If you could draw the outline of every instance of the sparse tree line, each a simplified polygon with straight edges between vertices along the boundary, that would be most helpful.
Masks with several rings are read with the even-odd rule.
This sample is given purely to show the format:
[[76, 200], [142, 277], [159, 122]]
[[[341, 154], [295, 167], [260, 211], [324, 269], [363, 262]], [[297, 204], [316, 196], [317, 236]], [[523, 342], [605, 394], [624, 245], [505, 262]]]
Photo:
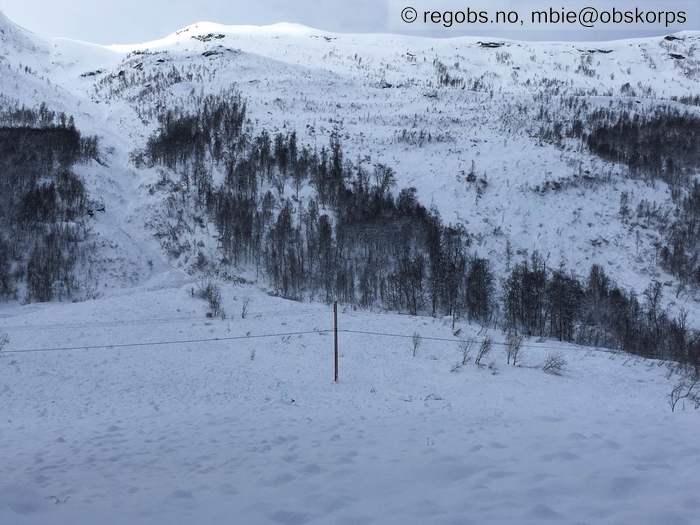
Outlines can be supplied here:
[[[605, 159], [629, 166], [630, 176], [662, 181], [669, 186], [674, 208], [671, 215], [661, 213], [656, 204], [642, 201], [637, 208], [637, 217], [652, 220], [664, 238], [657, 248], [661, 266], [680, 280], [682, 284], [697, 287], [700, 283], [700, 186], [695, 175], [700, 167], [700, 117], [693, 113], [669, 106], [646, 111], [623, 104], [619, 107], [591, 110], [586, 102], [563, 98], [558, 107], [562, 113], [572, 115], [568, 122], [553, 118], [554, 110], [541, 107], [537, 119], [541, 124], [537, 134], [541, 140], [560, 144], [564, 137], [577, 138], [591, 151]], [[628, 195], [624, 193], [625, 204], [621, 204], [620, 217], [627, 222], [632, 216]], [[683, 97], [691, 101], [698, 97]]]
[[506, 327], [515, 328], [525, 335], [547, 337], [582, 345], [614, 348], [640, 356], [675, 361], [688, 364], [700, 374], [700, 335], [688, 327], [687, 314], [683, 312], [675, 319], [662, 307], [663, 285], [657, 282], [650, 284], [641, 297], [618, 286], [599, 265], [593, 265], [586, 280], [581, 280], [563, 268], [549, 270], [543, 257], [536, 253], [529, 259], [516, 264], [503, 284], [503, 301]]
[[595, 119], [605, 123], [594, 125], [592, 131], [583, 138], [591, 150], [605, 158], [627, 164], [634, 173], [660, 179], [669, 185], [675, 208], [672, 219], [660, 225], [664, 235], [664, 242], [658, 247], [661, 265], [684, 284], [700, 286], [700, 184], [694, 176], [700, 166], [700, 116], [667, 108], [646, 116], [634, 115], [624, 112], [614, 121], [609, 113], [599, 112]]
[[533, 116], [539, 127], [534, 132], [537, 138], [548, 143], [560, 144], [566, 138], [578, 139], [591, 152], [606, 160], [626, 165], [633, 177], [662, 180], [675, 189], [685, 187], [692, 182], [695, 171], [700, 164], [700, 117], [694, 112], [680, 110], [676, 107], [666, 106], [649, 109], [641, 108], [629, 101], [620, 101], [616, 106], [593, 108], [587, 100], [571, 96], [553, 97], [543, 97]]
[[71, 117], [51, 111], [43, 105], [36, 110], [23, 107], [13, 107], [0, 112], [0, 299], [18, 298], [31, 302], [38, 302], [73, 298], [80, 286], [74, 271], [75, 265], [86, 256], [88, 227], [85, 220], [89, 210], [87, 193], [82, 181], [72, 170], [74, 164], [97, 158], [97, 138], [82, 138]]
[[684, 96], [671, 96], [671, 100], [679, 102], [683, 104], [696, 106], [700, 106], [700, 95], [688, 95]]
[[[165, 116], [159, 133], [150, 140], [136, 161], [165, 166], [179, 172], [181, 189], [206, 208], [210, 220], [217, 226], [221, 251], [225, 264], [252, 264], [266, 273], [275, 289], [284, 297], [299, 298], [311, 296], [327, 300], [335, 298], [367, 307], [382, 305], [413, 313], [447, 311], [453, 315], [463, 312], [475, 319], [488, 320], [492, 312], [492, 277], [486, 262], [467, 255], [468, 237], [463, 230], [444, 226], [436, 212], [427, 210], [417, 202], [415, 188], [394, 193], [395, 175], [389, 167], [378, 165], [369, 170], [346, 163], [340, 142], [336, 138], [318, 152], [297, 144], [296, 134], [270, 136], [264, 132], [255, 137], [243, 130], [245, 106], [239, 99], [221, 100], [207, 99], [199, 115]], [[217, 166], [224, 173], [223, 183], [216, 188], [212, 183]], [[314, 189], [312, 196], [302, 200], [298, 195], [309, 186]]]
[[[145, 50], [129, 53], [121, 65], [121, 69], [109, 74], [102, 72], [86, 72], [85, 74], [101, 75], [94, 86], [96, 98], [107, 100], [121, 99], [128, 100], [144, 124], [162, 116], [164, 107], [177, 107], [182, 105], [183, 100], [173, 100], [165, 95], [173, 86], [193, 83], [203, 85], [214, 82], [220, 70], [206, 58], [196, 61], [181, 63], [167, 51], [156, 51]], [[191, 93], [183, 92], [182, 97], [189, 98], [194, 92], [193, 88]], [[206, 96], [200, 91], [197, 97], [201, 99]]]
[[700, 165], [700, 117], [693, 113], [680, 111], [667, 107], [656, 109], [648, 115], [624, 111], [616, 112], [606, 108], [594, 111], [588, 118], [588, 124], [579, 135], [591, 151], [606, 159], [626, 164], [632, 172], [661, 179], [672, 187], [687, 184], [693, 171]]
[[677, 277], [683, 282], [696, 286], [700, 285], [700, 182], [696, 180], [683, 197], [678, 200], [675, 212], [675, 218], [667, 229], [666, 242], [660, 249], [660, 255], [663, 266], [671, 273]]
[[365, 308], [380, 307], [416, 314], [449, 315], [492, 324], [530, 336], [554, 337], [562, 341], [616, 348], [639, 355], [698, 364], [700, 347], [697, 335], [686, 326], [685, 318], [673, 319], [661, 308], [661, 285], [652, 285], [641, 299], [617, 286], [598, 265], [583, 282], [564, 268], [551, 270], [537, 253], [512, 267], [500, 287], [487, 260], [470, 253], [471, 236], [462, 228], [444, 224], [436, 210], [428, 210], [418, 202], [414, 188], [395, 190], [395, 174], [389, 166], [375, 165], [371, 169], [347, 162], [339, 139], [332, 137], [329, 146], [316, 150], [299, 144], [294, 133], [271, 135], [265, 132], [255, 135], [246, 128], [245, 105], [239, 97], [209, 97], [197, 113], [165, 115], [160, 128], [134, 160], [139, 163], [170, 168], [180, 176], [172, 191], [180, 201], [194, 201], [218, 232], [220, 261], [206, 261], [201, 253], [196, 268], [203, 269], [231, 265], [251, 265], [264, 275], [277, 293], [287, 298], [336, 300]]

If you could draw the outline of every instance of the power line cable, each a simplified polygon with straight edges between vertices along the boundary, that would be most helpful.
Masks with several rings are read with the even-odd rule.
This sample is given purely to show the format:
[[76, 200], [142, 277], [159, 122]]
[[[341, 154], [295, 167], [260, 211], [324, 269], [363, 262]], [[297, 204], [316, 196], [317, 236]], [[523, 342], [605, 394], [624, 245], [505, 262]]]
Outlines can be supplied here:
[[243, 340], [248, 339], [258, 339], [276, 337], [283, 337], [313, 334], [322, 334], [332, 332], [332, 330], [317, 330], [313, 331], [307, 331], [263, 334], [225, 337], [201, 339], [162, 341], [117, 344], [73, 346], [69, 347], [36, 348], [13, 350], [7, 350], [1, 353], [6, 354], [44, 353], [76, 351], [107, 350], [129, 348], [147, 347], [169, 345], [195, 344]]
[[[69, 323], [13, 325], [0, 325], [0, 330], [19, 331], [37, 330], [60, 329], [101, 328], [125, 326], [137, 326], [146, 325], [165, 324], [173, 322], [196, 321], [212, 322], [222, 320], [215, 318], [208, 318], [200, 316], [194, 316], [190, 317], [171, 317], [147, 319], [139, 319], [120, 321], [112, 321], [77, 323]], [[265, 311], [248, 313], [248, 317], [253, 318], [257, 315], [272, 315], [276, 317], [287, 317], [314, 313], [315, 314], [320, 312], [318, 310], [310, 309], [291, 312], [281, 311]]]
[[[412, 339], [414, 335], [401, 334], [355, 330], [342, 329], [338, 331], [340, 332], [355, 334], [378, 336], [390, 337], [408, 339]], [[424, 336], [419, 336], [421, 340], [435, 341], [455, 343], [477, 343], [481, 341], [474, 339], [459, 339]], [[526, 344], [521, 344], [523, 348], [545, 349], [560, 350], [564, 347], [561, 346], [554, 346]], [[597, 347], [585, 347], [589, 349], [613, 353], [612, 351], [605, 349], [601, 349]], [[497, 346], [508, 346], [508, 343], [504, 342], [496, 342], [492, 341], [492, 345]]]
[[[287, 332], [221, 337], [199, 339], [156, 341], [147, 342], [114, 344], [35, 348], [11, 350], [2, 351], [6, 354], [45, 353], [76, 351], [107, 350], [129, 348], [149, 347], [169, 345], [197, 344], [206, 343], [225, 342], [256, 339], [284, 337], [317, 334], [333, 333], [333, 329], [323, 329], [321, 330]], [[339, 329], [338, 333], [387, 337], [406, 339], [412, 339], [414, 335], [359, 330]], [[477, 339], [460, 339], [425, 336], [420, 336], [421, 340], [455, 343], [479, 343]], [[562, 350], [561, 346], [522, 344], [523, 348]], [[499, 342], [491, 342], [495, 346], [507, 346], [509, 343]], [[596, 348], [597, 351], [613, 353], [609, 350]]]

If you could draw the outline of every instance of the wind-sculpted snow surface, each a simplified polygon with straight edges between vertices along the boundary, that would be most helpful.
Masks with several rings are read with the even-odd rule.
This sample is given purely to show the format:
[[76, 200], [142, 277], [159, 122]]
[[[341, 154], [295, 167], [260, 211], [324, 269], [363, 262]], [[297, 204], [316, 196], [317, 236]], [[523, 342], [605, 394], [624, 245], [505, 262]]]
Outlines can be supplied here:
[[[453, 338], [449, 321], [340, 311], [341, 329], [406, 334], [405, 340], [341, 332], [341, 383], [333, 385], [332, 334], [312, 333], [332, 326], [330, 307], [292, 304], [241, 287], [222, 288], [231, 321], [204, 320], [204, 302], [191, 299], [189, 289], [171, 289], [79, 304], [1, 311], [0, 330], [10, 334], [8, 350], [206, 339], [274, 333], [313, 332], [265, 339], [7, 355], [1, 358], [3, 423], [0, 439], [0, 522], [10, 524], [165, 523], [347, 524], [352, 523], [695, 523], [700, 504], [697, 492], [700, 420], [692, 410], [672, 413], [667, 404], [667, 368], [662, 363], [573, 347], [559, 348], [568, 366], [561, 377], [540, 370], [552, 343], [526, 342], [519, 367], [507, 366], [505, 348], [497, 345], [482, 366], [458, 366], [463, 356], [458, 344], [432, 341], [428, 337]], [[481, 339], [487, 335], [465, 325], [459, 337]], [[424, 340], [413, 358], [411, 336], [416, 331]], [[250, 300], [246, 320], [237, 316], [246, 300]]]

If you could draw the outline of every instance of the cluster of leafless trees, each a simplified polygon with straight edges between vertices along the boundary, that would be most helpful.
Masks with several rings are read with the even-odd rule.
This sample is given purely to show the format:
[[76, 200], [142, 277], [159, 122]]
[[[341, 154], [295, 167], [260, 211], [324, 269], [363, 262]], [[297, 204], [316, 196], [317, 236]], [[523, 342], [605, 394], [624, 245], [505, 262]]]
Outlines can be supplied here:
[[50, 111], [43, 105], [37, 110], [17, 106], [0, 113], [0, 298], [14, 298], [24, 291], [22, 299], [39, 302], [72, 297], [78, 289], [79, 282], [74, 273], [75, 264], [84, 254], [87, 231], [88, 197], [81, 179], [72, 171], [74, 164], [97, 156], [97, 139], [82, 137], [71, 117]]
[[661, 247], [660, 254], [661, 260], [664, 267], [683, 282], [695, 286], [700, 286], [700, 183], [696, 179], [685, 194], [677, 203], [675, 218], [667, 230], [666, 243]]
[[615, 111], [610, 108], [599, 109], [590, 113], [586, 118], [575, 119], [570, 129], [570, 135], [580, 138], [592, 152], [606, 159], [627, 164], [632, 175], [652, 179], [660, 179], [669, 185], [675, 208], [670, 224], [663, 220], [660, 225], [664, 239], [659, 251], [661, 265], [684, 283], [696, 286], [700, 285], [700, 184], [694, 176], [700, 166], [700, 117], [694, 112], [683, 111], [670, 106], [647, 111]]
[[673, 360], [700, 368], [700, 336], [688, 327], [687, 317], [684, 313], [673, 319], [662, 306], [663, 285], [658, 282], [651, 283], [641, 297], [620, 287], [607, 276], [603, 268], [597, 265], [592, 266], [587, 279], [583, 280], [561, 268], [554, 270], [548, 269], [543, 259], [536, 252], [531, 258], [516, 265], [505, 280], [503, 288], [503, 301], [506, 326], [516, 329], [529, 336], [549, 337], [578, 344], [616, 348], [641, 356]]
[[[208, 98], [199, 112], [192, 114], [168, 114], [137, 160], [152, 165], [160, 165], [178, 171], [181, 187], [206, 210], [208, 218], [217, 226], [223, 262], [233, 264], [252, 264], [263, 270], [278, 293], [291, 299], [312, 296], [327, 300], [334, 299], [367, 307], [382, 306], [415, 314], [426, 311], [457, 316], [463, 313], [473, 319], [488, 320], [494, 307], [494, 281], [488, 262], [468, 254], [469, 237], [463, 229], [444, 225], [436, 211], [428, 210], [419, 203], [413, 187], [395, 192], [395, 176], [390, 167], [379, 165], [368, 168], [346, 162], [341, 142], [334, 136], [328, 146], [315, 151], [298, 144], [295, 133], [271, 135], [265, 132], [254, 135], [244, 129], [245, 104], [239, 98]], [[219, 186], [212, 183], [217, 168], [225, 175]]]
[[626, 111], [618, 112], [608, 108], [596, 110], [589, 116], [587, 125], [580, 127], [580, 136], [592, 151], [602, 157], [628, 165], [632, 172], [661, 179], [673, 186], [685, 183], [689, 180], [689, 175], [700, 163], [700, 118], [696, 114], [667, 107], [656, 109], [650, 114], [633, 113]]
[[[311, 297], [344, 302], [367, 308], [375, 306], [417, 314], [464, 316], [476, 321], [496, 323], [524, 335], [552, 337], [565, 341], [619, 348], [636, 354], [697, 363], [700, 345], [682, 318], [672, 319], [661, 307], [661, 284], [649, 287], [642, 300], [614, 284], [597, 265], [585, 281], [562, 268], [550, 270], [538, 253], [512, 267], [499, 290], [488, 260], [470, 254], [471, 237], [463, 228], [444, 224], [436, 210], [429, 210], [419, 203], [414, 188], [395, 189], [395, 174], [385, 165], [366, 166], [347, 161], [337, 136], [319, 150], [300, 145], [294, 133], [271, 135], [265, 132], [254, 135], [245, 126], [245, 103], [238, 97], [209, 97], [198, 112], [168, 114], [139, 157], [139, 162], [171, 168], [179, 174], [178, 192], [185, 192], [203, 208], [204, 215], [216, 226], [223, 264], [254, 264], [281, 296], [298, 299]], [[214, 184], [216, 170], [223, 174], [223, 183]]]

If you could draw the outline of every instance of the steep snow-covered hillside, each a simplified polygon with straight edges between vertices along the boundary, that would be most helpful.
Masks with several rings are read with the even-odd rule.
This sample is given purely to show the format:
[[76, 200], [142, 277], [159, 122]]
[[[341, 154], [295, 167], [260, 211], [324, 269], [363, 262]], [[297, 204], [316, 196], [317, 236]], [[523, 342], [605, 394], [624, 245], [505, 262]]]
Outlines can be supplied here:
[[[508, 244], [520, 255], [537, 250], [548, 256], [548, 264], [555, 268], [562, 263], [584, 275], [594, 262], [603, 265], [622, 285], [642, 291], [653, 278], [671, 284], [675, 280], [659, 268], [656, 254], [661, 232], [623, 223], [617, 206], [624, 191], [633, 210], [644, 200], [671, 211], [670, 191], [665, 184], [625, 178], [627, 167], [600, 159], [577, 141], [566, 138], [557, 144], [542, 140], [539, 130], [598, 107], [631, 111], [669, 105], [697, 111], [670, 99], [697, 95], [700, 66], [697, 49], [700, 36], [691, 32], [669, 37], [587, 44], [498, 41], [495, 48], [473, 38], [429, 39], [397, 36], [333, 34], [291, 24], [262, 27], [231, 27], [208, 23], [194, 24], [163, 39], [139, 45], [102, 47], [59, 39], [43, 40], [0, 18], [3, 31], [3, 95], [29, 104], [46, 101], [75, 114], [81, 129], [103, 135], [103, 144], [111, 153], [109, 174], [99, 175], [123, 186], [125, 179], [149, 182], [149, 173], [136, 173], [127, 160], [129, 152], [143, 146], [161, 110], [185, 105], [191, 93], [216, 93], [235, 85], [246, 98], [257, 128], [298, 132], [300, 143], [325, 146], [331, 133], [339, 134], [353, 162], [387, 164], [396, 170], [400, 186], [415, 186], [422, 203], [436, 206], [447, 222], [464, 224], [476, 240], [478, 253], [503, 262]], [[137, 192], [123, 197], [130, 207], [141, 206], [148, 199]], [[675, 295], [686, 308], [695, 308], [686, 291]], [[584, 103], [583, 110], [567, 106], [572, 99]]]

